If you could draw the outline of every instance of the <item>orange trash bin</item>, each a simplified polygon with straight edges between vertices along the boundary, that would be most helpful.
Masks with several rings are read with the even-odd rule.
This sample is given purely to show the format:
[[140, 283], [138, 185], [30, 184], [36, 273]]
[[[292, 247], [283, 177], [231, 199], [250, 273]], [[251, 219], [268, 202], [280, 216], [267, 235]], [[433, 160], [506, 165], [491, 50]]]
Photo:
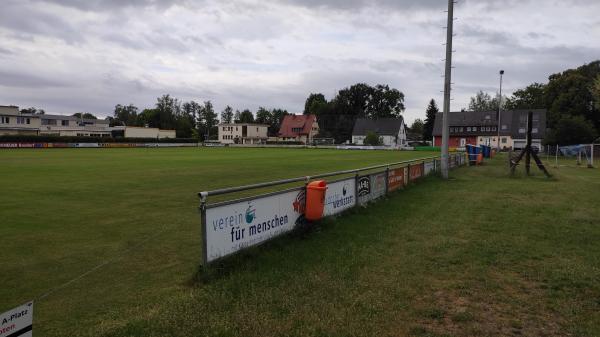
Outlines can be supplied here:
[[317, 180], [319, 181], [314, 181], [308, 184], [306, 188], [306, 203], [305, 218], [312, 221], [321, 219], [323, 214], [325, 197], [325, 193], [327, 188], [326, 182], [323, 180]]

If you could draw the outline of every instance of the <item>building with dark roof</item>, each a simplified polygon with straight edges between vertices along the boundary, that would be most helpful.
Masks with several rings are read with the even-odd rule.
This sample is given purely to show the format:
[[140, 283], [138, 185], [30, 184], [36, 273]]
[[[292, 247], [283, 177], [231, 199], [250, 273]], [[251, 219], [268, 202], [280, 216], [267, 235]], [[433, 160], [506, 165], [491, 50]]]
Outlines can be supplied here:
[[319, 124], [318, 126], [316, 115], [311, 114], [301, 115], [289, 114], [291, 115], [285, 115], [282, 121], [278, 134], [278, 139], [284, 141], [298, 141], [307, 144], [312, 142], [314, 137], [318, 135], [319, 131]]
[[[546, 128], [546, 110], [540, 109], [534, 109], [530, 110], [516, 110], [502, 111], [500, 121], [500, 138], [498, 141], [498, 128], [497, 111], [475, 112], [477, 111], [464, 111], [450, 112], [449, 117], [449, 126], [450, 130], [449, 147], [463, 147], [467, 144], [480, 145], [490, 145], [495, 148], [500, 140], [500, 148], [505, 149], [520, 149], [524, 147], [526, 142], [527, 122], [528, 111], [532, 111], [532, 144], [541, 148], [542, 142], [545, 136]], [[441, 146], [442, 127], [442, 113], [438, 113], [435, 120], [433, 132], [433, 144], [436, 146]]]
[[391, 118], [369, 119], [360, 118], [356, 120], [352, 133], [352, 144], [362, 145], [368, 132], [373, 132], [380, 136], [383, 141], [383, 145], [388, 146], [401, 147], [406, 145], [406, 129], [403, 118], [401, 116], [397, 118]]

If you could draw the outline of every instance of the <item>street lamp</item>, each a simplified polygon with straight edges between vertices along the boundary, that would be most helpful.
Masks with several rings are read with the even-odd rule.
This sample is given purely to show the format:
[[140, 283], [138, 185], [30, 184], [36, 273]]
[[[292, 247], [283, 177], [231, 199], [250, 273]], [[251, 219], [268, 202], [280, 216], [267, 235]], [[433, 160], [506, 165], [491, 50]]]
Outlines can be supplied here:
[[501, 119], [501, 113], [502, 93], [502, 78], [504, 73], [504, 69], [499, 71], [500, 79], [499, 95], [498, 108], [498, 116], [497, 121], [498, 119], [497, 136], [497, 152], [500, 152], [500, 139]]

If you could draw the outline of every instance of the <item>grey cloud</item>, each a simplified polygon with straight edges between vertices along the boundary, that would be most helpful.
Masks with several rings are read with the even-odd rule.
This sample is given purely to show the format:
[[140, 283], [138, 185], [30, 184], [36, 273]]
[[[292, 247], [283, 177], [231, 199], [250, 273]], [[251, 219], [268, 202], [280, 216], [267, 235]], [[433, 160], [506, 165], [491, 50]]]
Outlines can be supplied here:
[[155, 7], [160, 9], [164, 9], [176, 4], [186, 4], [192, 2], [188, 0], [34, 0], [40, 2], [54, 4], [66, 7], [74, 8], [85, 11], [107, 11], [119, 9], [132, 8]]
[[66, 87], [70, 85], [67, 82], [51, 79], [40, 76], [17, 71], [8, 71], [0, 69], [0, 86], [18, 88], [38, 88], [59, 87]]

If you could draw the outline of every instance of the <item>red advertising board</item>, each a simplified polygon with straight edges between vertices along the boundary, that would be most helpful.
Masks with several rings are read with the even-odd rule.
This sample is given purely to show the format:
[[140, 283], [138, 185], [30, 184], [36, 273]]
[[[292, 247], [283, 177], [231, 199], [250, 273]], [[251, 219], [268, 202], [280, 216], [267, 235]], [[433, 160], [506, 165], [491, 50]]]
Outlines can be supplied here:
[[389, 170], [388, 177], [388, 191], [393, 191], [403, 187], [405, 184], [405, 169], [407, 168], [402, 167], [404, 168], [398, 168]]
[[410, 172], [409, 177], [411, 181], [413, 181], [423, 176], [424, 168], [424, 167], [423, 163], [419, 163], [421, 164], [410, 165]]

